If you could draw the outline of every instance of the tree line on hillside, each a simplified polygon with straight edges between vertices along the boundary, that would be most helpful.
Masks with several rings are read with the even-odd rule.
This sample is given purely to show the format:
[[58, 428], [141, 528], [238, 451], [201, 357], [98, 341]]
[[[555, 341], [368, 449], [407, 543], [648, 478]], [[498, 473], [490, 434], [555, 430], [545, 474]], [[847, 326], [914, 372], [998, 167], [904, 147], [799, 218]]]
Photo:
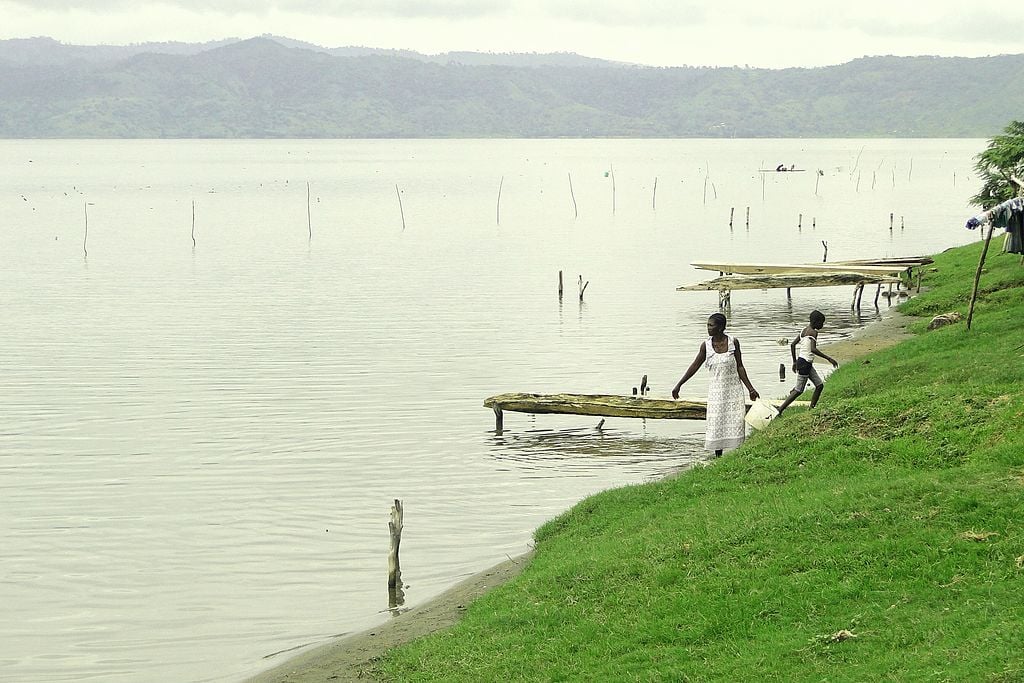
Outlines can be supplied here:
[[871, 57], [835, 66], [810, 69], [682, 68], [628, 67], [604, 64], [512, 66], [507, 64], [436, 63], [394, 55], [341, 56], [258, 38], [191, 53], [140, 53], [106, 62], [83, 59], [57, 64], [47, 60], [0, 61], [0, 137], [225, 138], [356, 137], [990, 137], [1024, 108], [1024, 54], [983, 58]]

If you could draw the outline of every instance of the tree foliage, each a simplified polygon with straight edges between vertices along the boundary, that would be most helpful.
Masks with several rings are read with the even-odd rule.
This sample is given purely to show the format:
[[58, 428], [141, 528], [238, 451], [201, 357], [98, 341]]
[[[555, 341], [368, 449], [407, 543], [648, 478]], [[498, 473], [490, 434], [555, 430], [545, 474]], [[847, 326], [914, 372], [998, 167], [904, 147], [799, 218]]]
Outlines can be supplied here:
[[976, 156], [975, 169], [983, 181], [982, 189], [970, 200], [976, 205], [986, 209], [1016, 196], [1020, 188], [1012, 179], [1024, 179], [1024, 122], [1014, 120], [1005, 127], [1003, 134], [993, 137], [984, 151]]

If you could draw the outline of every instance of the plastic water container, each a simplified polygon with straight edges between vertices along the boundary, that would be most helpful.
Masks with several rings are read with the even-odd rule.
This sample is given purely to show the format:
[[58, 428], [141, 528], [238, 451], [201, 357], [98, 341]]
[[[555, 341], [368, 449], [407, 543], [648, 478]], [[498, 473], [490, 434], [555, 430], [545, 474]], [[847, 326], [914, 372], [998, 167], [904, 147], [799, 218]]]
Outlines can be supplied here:
[[753, 428], [758, 430], [762, 429], [779, 414], [777, 409], [766, 401], [762, 399], [757, 399], [752, 404], [746, 414], [745, 421]]

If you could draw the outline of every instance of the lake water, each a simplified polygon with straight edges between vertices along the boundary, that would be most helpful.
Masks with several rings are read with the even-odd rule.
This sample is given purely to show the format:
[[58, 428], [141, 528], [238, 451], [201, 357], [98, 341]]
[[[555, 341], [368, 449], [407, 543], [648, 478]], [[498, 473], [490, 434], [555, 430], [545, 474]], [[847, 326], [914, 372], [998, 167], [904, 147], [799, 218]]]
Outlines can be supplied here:
[[[467, 576], [528, 549], [534, 528], [597, 490], [659, 478], [702, 457], [703, 422], [608, 419], [601, 433], [595, 417], [507, 415], [500, 436], [483, 398], [506, 391], [629, 393], [647, 373], [655, 396], [664, 398], [697, 351], [718, 294], [676, 292], [675, 287], [715, 276], [689, 267], [691, 260], [820, 262], [827, 242], [829, 260], [928, 254], [978, 238], [962, 228], [977, 184], [970, 165], [983, 140], [502, 140], [494, 141], [0, 141], [0, 536], [0, 679], [15, 681], [235, 681], [279, 663], [291, 650], [390, 619], [386, 585], [387, 519], [393, 498], [404, 501], [403, 572], [407, 608], [422, 603]], [[776, 341], [797, 332], [813, 307], [829, 317], [822, 340], [839, 340], [878, 316], [868, 291], [860, 314], [850, 311], [852, 287], [809, 290], [734, 291], [729, 328], [741, 340], [751, 380], [765, 396], [783, 396], [777, 368], [790, 352]], [[703, 399], [707, 377], [702, 371], [684, 389], [684, 395]], [[758, 173], [779, 163], [796, 164], [803, 173]], [[558, 270], [565, 271], [566, 296], [557, 299]], [[579, 275], [589, 283], [581, 304], [576, 293]]]

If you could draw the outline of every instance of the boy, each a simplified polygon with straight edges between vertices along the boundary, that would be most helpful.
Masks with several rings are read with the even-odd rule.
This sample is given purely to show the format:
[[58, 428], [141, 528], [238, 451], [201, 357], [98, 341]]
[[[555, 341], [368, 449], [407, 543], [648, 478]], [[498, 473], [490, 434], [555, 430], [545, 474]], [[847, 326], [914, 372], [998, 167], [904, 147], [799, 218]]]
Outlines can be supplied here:
[[[804, 390], [809, 379], [815, 387], [809, 407], [814, 408], [818, 401], [822, 392], [824, 383], [813, 367], [813, 357], [817, 355], [829, 361], [833, 367], [838, 367], [838, 361], [817, 349], [817, 338], [818, 332], [824, 325], [825, 317], [819, 310], [813, 310], [809, 316], [809, 324], [790, 344], [793, 361], [793, 369], [798, 375], [796, 383], [788, 396], [778, 409], [780, 415]], [[797, 351], [799, 346], [799, 356]]]

